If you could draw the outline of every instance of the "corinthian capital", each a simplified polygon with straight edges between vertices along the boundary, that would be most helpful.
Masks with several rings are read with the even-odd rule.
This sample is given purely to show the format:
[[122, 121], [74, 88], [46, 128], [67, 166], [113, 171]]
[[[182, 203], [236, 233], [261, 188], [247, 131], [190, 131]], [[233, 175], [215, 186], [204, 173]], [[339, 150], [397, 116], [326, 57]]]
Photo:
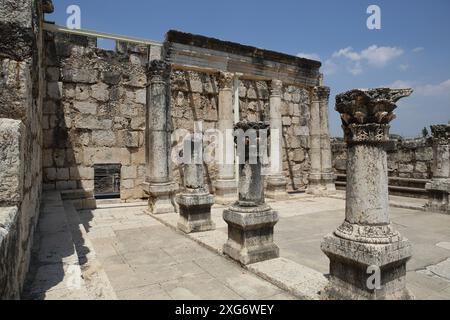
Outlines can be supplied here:
[[282, 92], [283, 83], [282, 81], [277, 79], [273, 79], [270, 84], [270, 95], [273, 96], [281, 96]]
[[171, 65], [168, 63], [162, 60], [153, 60], [148, 64], [147, 73], [147, 77], [149, 78], [150, 82], [163, 81], [164, 81], [169, 78], [171, 71]]
[[233, 86], [234, 75], [233, 73], [225, 72], [221, 72], [219, 73], [218, 82], [219, 88], [223, 90], [226, 89], [231, 90]]
[[315, 101], [322, 101], [327, 100], [328, 102], [330, 95], [330, 89], [329, 87], [321, 86], [317, 86], [319, 87], [314, 87], [312, 91], [312, 100]]
[[450, 125], [433, 125], [435, 126], [431, 126], [432, 135], [433, 137], [433, 141], [438, 144], [449, 144], [450, 142]]
[[396, 118], [394, 111], [397, 107], [396, 103], [402, 98], [410, 96], [414, 90], [410, 89], [401, 89], [380, 88], [376, 89], [355, 89], [336, 96], [336, 109], [341, 115], [345, 135], [347, 142], [356, 142], [358, 143], [371, 142], [377, 143], [389, 141], [389, 123]]

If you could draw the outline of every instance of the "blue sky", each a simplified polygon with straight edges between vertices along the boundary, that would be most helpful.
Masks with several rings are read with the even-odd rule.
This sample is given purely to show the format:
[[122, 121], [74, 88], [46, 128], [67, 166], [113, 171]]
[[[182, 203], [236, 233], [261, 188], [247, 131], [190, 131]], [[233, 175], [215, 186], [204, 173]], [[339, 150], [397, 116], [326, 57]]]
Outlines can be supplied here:
[[[199, 0], [144, 1], [140, 0], [117, 1], [95, 0], [54, 0], [55, 13], [46, 17], [50, 20], [65, 26], [67, 18], [66, 9], [71, 4], [80, 5], [82, 28], [162, 41], [167, 30], [175, 29], [242, 43], [295, 55], [319, 58], [323, 63], [325, 82], [333, 90], [330, 102], [330, 128], [332, 136], [342, 136], [339, 117], [334, 108], [334, 96], [349, 89], [385, 86], [412, 87], [416, 90], [412, 96], [401, 101], [397, 110], [398, 119], [392, 123], [392, 132], [411, 137], [419, 135], [423, 127], [439, 123], [450, 122], [450, 13], [450, 0], [397, 0], [383, 1], [347, 0], [343, 1], [327, 0], [306, 1], [280, 0], [229, 0], [225, 1]], [[369, 30], [366, 25], [368, 6], [373, 4], [381, 7], [381, 30]]]

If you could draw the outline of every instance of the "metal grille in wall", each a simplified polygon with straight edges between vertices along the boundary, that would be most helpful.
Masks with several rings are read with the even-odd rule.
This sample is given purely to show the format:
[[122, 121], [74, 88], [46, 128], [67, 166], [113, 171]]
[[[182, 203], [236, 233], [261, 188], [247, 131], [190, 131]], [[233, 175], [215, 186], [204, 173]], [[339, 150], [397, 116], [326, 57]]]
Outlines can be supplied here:
[[95, 178], [94, 182], [95, 198], [120, 198], [120, 182], [121, 164], [94, 164]]

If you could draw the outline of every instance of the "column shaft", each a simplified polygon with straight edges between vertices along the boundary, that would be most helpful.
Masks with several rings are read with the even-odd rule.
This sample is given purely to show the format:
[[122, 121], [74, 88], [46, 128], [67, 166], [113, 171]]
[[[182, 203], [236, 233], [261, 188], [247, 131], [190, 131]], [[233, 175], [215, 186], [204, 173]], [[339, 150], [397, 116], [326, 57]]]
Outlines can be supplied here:
[[320, 111], [321, 143], [321, 162], [322, 182], [325, 187], [327, 194], [335, 193], [336, 190], [335, 185], [335, 177], [332, 166], [332, 157], [330, 136], [329, 125], [329, 114], [328, 109], [330, 92], [329, 88], [323, 87], [323, 94], [321, 98], [320, 105]]
[[[326, 236], [322, 244], [322, 250], [330, 260], [330, 283], [323, 293], [326, 299], [408, 299], [412, 297], [406, 287], [406, 264], [411, 256], [411, 245], [391, 225], [389, 216], [387, 158], [385, 147], [389, 140], [389, 122], [395, 118], [393, 111], [397, 107], [395, 103], [402, 98], [411, 95], [412, 89], [396, 90], [383, 88], [367, 90], [353, 90], [336, 97], [336, 110], [341, 113], [345, 138], [348, 148], [346, 215], [344, 223], [332, 234]], [[376, 270], [377, 284], [371, 282], [372, 270]]]
[[176, 211], [174, 199], [174, 195], [177, 188], [172, 179], [170, 158], [171, 148], [171, 135], [172, 131], [170, 105], [170, 74], [171, 70], [170, 65], [163, 61], [159, 60], [153, 60], [148, 67], [147, 106], [146, 137], [146, 152], [147, 174], [144, 186], [144, 190], [149, 196], [149, 208], [151, 213], [156, 214]]
[[[222, 134], [223, 140], [220, 145], [218, 151], [222, 162], [218, 164], [218, 177], [215, 186], [216, 202], [220, 204], [229, 204], [236, 200], [237, 196], [237, 184], [235, 174], [234, 156], [235, 152], [234, 147], [233, 126], [234, 128], [233, 109], [233, 93], [232, 89], [234, 76], [230, 73], [219, 73], [219, 114], [218, 129]], [[230, 164], [229, 160], [233, 160]]]
[[307, 193], [314, 194], [321, 194], [325, 188], [322, 184], [322, 165], [321, 138], [320, 108], [320, 92], [317, 86], [313, 91], [311, 102], [310, 117], [310, 153], [311, 169], [309, 177], [309, 183]]
[[271, 133], [270, 154], [271, 172], [267, 180], [267, 190], [266, 194], [268, 198], [279, 200], [288, 199], [287, 190], [287, 182], [285, 174], [283, 172], [283, 130], [281, 110], [281, 96], [283, 83], [279, 80], [272, 80], [270, 87], [271, 90], [270, 95], [270, 127]]

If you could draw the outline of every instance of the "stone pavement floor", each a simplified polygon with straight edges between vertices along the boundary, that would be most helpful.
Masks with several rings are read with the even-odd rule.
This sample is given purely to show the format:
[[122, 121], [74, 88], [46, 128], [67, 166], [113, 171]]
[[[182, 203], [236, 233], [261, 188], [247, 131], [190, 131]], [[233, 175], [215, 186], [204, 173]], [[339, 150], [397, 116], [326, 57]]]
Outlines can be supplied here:
[[[295, 299], [295, 297], [262, 279], [222, 256], [205, 248], [196, 242], [166, 226], [146, 213], [146, 203], [131, 204], [99, 204], [98, 209], [79, 211], [79, 216], [88, 237], [118, 299], [239, 299]], [[450, 299], [450, 216], [434, 213], [390, 207], [393, 224], [413, 244], [413, 259], [408, 263], [407, 285], [417, 299]], [[280, 213], [280, 221], [275, 228], [275, 241], [280, 248], [281, 257], [325, 274], [328, 272], [328, 260], [319, 247], [324, 236], [333, 231], [344, 219], [345, 201], [333, 198], [321, 198], [299, 195], [287, 201], [281, 202], [268, 201], [270, 205]], [[212, 215], [217, 227], [215, 245], [219, 249], [226, 239], [227, 227], [222, 218], [223, 207], [214, 205]], [[174, 212], [164, 217], [170, 226], [175, 224], [178, 217]], [[195, 235], [197, 240], [209, 236], [204, 233]], [[395, 200], [409, 202], [408, 198], [399, 199]]]
[[[404, 236], [410, 240], [413, 248], [413, 256], [407, 265], [407, 281], [408, 287], [417, 299], [450, 299], [450, 215], [390, 207], [391, 217], [394, 225]], [[275, 229], [275, 241], [280, 248], [281, 256], [323, 273], [328, 273], [328, 258], [320, 251], [320, 245], [324, 235], [333, 231], [342, 223], [345, 217], [345, 201], [336, 199], [324, 198], [303, 198], [305, 199], [283, 202], [275, 202], [270, 204], [280, 213], [280, 221]], [[401, 197], [392, 197], [398, 202], [410, 203], [412, 199]], [[226, 232], [226, 228], [222, 228], [222, 232]], [[215, 216], [220, 215], [218, 211]]]
[[168, 299], [205, 300], [218, 299], [243, 300], [241, 299], [256, 300], [294, 299], [296, 298], [266, 281], [242, 269], [238, 264], [221, 257], [182, 235], [168, 228], [157, 221], [144, 212], [145, 206], [130, 207], [119, 205], [104, 205], [96, 210], [90, 210], [80, 211], [80, 217], [85, 227], [99, 259], [118, 298], [123, 300], [146, 299], [153, 300]]
[[[407, 238], [411, 241], [413, 248], [413, 256], [407, 266], [407, 279], [408, 287], [417, 299], [450, 299], [450, 215], [394, 207], [390, 207], [391, 216], [394, 226]], [[320, 248], [324, 236], [332, 232], [345, 220], [345, 201], [337, 197], [329, 198], [317, 197], [301, 194], [293, 196], [287, 201], [281, 202], [267, 201], [273, 208], [279, 212], [280, 222], [275, 226], [274, 241], [280, 248], [281, 257], [324, 274], [329, 272], [329, 261]], [[213, 206], [212, 216], [217, 228], [215, 234], [198, 234], [191, 237], [218, 250], [227, 237], [227, 226], [222, 217], [223, 207]], [[390, 198], [396, 205], [413, 206], [419, 209], [427, 202], [422, 199], [414, 199], [396, 196]], [[161, 218], [166, 224], [172, 226], [176, 225], [177, 214], [169, 214]]]

